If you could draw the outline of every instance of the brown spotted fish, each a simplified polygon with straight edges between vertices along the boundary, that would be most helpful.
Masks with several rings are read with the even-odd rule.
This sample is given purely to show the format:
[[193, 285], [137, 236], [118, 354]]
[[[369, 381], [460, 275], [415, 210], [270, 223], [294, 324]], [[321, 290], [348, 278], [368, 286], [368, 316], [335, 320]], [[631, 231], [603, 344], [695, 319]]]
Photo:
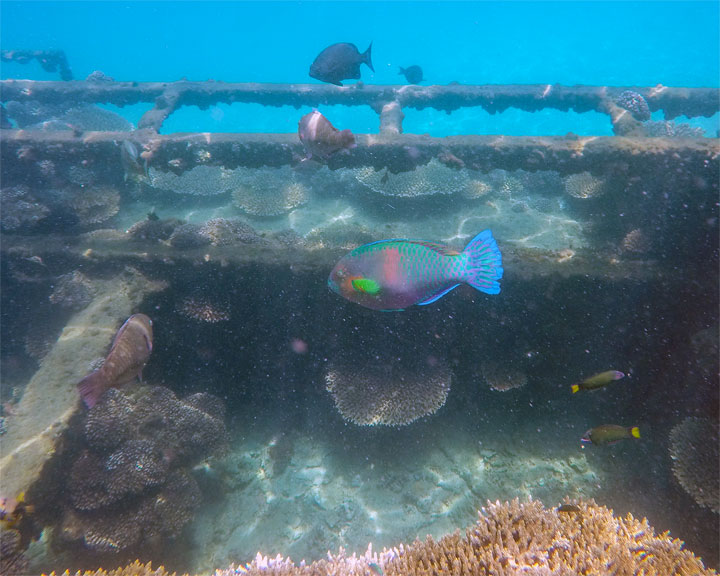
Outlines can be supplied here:
[[84, 378], [77, 386], [83, 400], [88, 408], [92, 408], [107, 389], [124, 385], [138, 377], [142, 380], [142, 370], [151, 355], [153, 338], [151, 318], [143, 314], [134, 314], [124, 323], [115, 336], [110, 351], [101, 367]]
[[314, 155], [325, 158], [340, 150], [356, 147], [355, 138], [349, 129], [338, 131], [321, 113], [316, 110], [302, 117], [298, 126], [298, 135], [305, 148], [307, 155], [306, 160]]

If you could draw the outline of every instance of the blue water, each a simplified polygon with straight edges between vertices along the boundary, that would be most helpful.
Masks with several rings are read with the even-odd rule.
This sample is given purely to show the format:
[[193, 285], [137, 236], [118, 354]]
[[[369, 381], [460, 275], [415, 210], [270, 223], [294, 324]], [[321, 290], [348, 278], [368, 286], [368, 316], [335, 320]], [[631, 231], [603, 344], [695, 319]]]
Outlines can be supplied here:
[[[422, 65], [427, 84], [445, 84], [455, 81], [465, 84], [547, 83], [605, 85], [718, 86], [720, 76], [718, 22], [720, 15], [719, 2], [173, 2], [2, 2], [1, 6], [0, 45], [3, 49], [23, 48], [36, 49], [58, 48], [65, 51], [76, 79], [81, 79], [97, 69], [118, 80], [157, 81], [217, 79], [228, 82], [317, 82], [308, 76], [309, 64], [324, 47], [338, 41], [354, 42], [363, 51], [372, 40], [375, 74], [363, 65], [362, 80], [367, 83], [399, 84], [398, 66]], [[460, 133], [563, 134], [572, 131], [581, 134], [611, 135], [611, 127], [605, 115], [585, 114], [580, 120], [569, 113], [549, 111], [533, 115], [512, 110], [493, 117], [481, 110], [462, 110], [451, 114], [410, 110], [404, 130], [441, 136]], [[252, 107], [237, 105], [203, 113], [186, 108], [173, 115], [163, 128], [164, 132], [202, 130], [208, 131], [295, 132], [298, 115], [293, 109], [268, 109], [259, 114]], [[378, 116], [368, 109], [339, 110], [332, 119], [357, 132], [375, 132], [378, 128]], [[57, 79], [57, 75], [44, 72], [36, 65], [3, 64], [1, 78]], [[718, 119], [697, 121], [714, 135]], [[143, 109], [127, 117], [136, 122]]]

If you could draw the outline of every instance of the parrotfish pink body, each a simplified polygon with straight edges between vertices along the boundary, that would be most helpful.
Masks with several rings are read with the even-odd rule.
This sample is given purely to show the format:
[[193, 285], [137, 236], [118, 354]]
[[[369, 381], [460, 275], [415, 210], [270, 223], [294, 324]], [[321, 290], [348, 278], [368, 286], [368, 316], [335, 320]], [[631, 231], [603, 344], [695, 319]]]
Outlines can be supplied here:
[[384, 240], [361, 246], [346, 255], [336, 264], [328, 280], [329, 288], [349, 300], [366, 307], [378, 310], [402, 310], [414, 304], [426, 305], [436, 301], [462, 283], [466, 283], [487, 294], [498, 294], [500, 290], [499, 280], [503, 274], [501, 254], [490, 230], [485, 230], [472, 239], [465, 249], [461, 252], [437, 243], [399, 239]]

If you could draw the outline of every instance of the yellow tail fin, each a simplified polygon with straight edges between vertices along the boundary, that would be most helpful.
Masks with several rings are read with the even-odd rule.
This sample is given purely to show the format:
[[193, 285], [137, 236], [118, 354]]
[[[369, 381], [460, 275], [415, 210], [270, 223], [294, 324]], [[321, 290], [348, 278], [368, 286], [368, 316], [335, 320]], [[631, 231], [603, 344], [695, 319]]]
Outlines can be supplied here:
[[640, 438], [640, 432], [638, 427], [632, 427], [630, 431], [632, 436], [635, 438]]
[[576, 393], [580, 390], [579, 385], [575, 384], [571, 386], [572, 393]]

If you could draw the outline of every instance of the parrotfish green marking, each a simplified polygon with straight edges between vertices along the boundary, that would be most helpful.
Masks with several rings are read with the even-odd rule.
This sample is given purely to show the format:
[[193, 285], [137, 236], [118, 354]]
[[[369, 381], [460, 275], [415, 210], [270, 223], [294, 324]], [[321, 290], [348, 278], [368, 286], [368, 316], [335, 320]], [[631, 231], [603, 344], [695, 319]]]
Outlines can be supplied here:
[[437, 243], [399, 239], [382, 240], [361, 246], [344, 256], [335, 266], [328, 279], [328, 288], [349, 300], [372, 309], [385, 311], [402, 310], [412, 305], [426, 305], [436, 301], [462, 283], [466, 283], [487, 294], [498, 294], [500, 290], [499, 281], [503, 275], [501, 254], [490, 230], [485, 230], [472, 239], [462, 252]]

